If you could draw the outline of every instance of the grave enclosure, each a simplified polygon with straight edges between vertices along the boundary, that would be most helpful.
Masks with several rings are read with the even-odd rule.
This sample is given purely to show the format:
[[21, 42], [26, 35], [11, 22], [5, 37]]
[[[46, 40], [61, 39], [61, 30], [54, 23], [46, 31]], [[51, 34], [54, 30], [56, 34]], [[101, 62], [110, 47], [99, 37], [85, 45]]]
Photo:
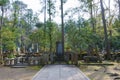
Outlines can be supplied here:
[[4, 64], [7, 66], [13, 66], [28, 65], [26, 66], [38, 65], [53, 64], [57, 62], [64, 62], [69, 63], [70, 60], [71, 62], [71, 64], [77, 64], [78, 62], [78, 55], [76, 53], [70, 52], [64, 52], [63, 54], [62, 47], [62, 43], [58, 41], [57, 43], [56, 41], [56, 52], [54, 53], [45, 52], [37, 53], [30, 53], [20, 54], [14, 58], [5, 58], [5, 60]]

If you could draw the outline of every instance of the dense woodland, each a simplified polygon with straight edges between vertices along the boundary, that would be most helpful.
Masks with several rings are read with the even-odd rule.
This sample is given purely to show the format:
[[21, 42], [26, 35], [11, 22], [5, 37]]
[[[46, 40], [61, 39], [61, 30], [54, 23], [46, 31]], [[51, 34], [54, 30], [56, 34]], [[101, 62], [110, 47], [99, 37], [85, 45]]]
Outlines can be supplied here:
[[[78, 0], [80, 4], [79, 7], [71, 8], [64, 12], [63, 16], [60, 16], [62, 19], [68, 15], [69, 19], [65, 20], [63, 25], [62, 23], [62, 26], [64, 26], [64, 30], [62, 30], [61, 26], [61, 24], [59, 24], [53, 20], [56, 16], [56, 7], [55, 5], [57, 0], [40, 0], [40, 4], [42, 8], [40, 11], [40, 14], [36, 13], [34, 13], [32, 9], [28, 9], [27, 5], [21, 1], [17, 0], [0, 0], [0, 45], [1, 61], [2, 59], [2, 55], [7, 51], [11, 51], [14, 53], [12, 54], [17, 54], [18, 48], [20, 48], [21, 52], [28, 52], [35, 48], [36, 46], [37, 50], [33, 50], [36, 52], [43, 51], [52, 52], [50, 53], [55, 52], [56, 48], [56, 41], [61, 41], [62, 39], [62, 31], [65, 31], [64, 32], [64, 50], [67, 51], [67, 50], [77, 52], [78, 54], [82, 54], [83, 52], [87, 51], [89, 47], [101, 52], [104, 49], [107, 53], [108, 58], [110, 58], [110, 53], [120, 49], [120, 0], [114, 0], [115, 4], [114, 3], [114, 8], [115, 9], [111, 8], [111, 0], [108, 0], [108, 4], [105, 3], [106, 0]], [[40, 22], [38, 16], [42, 14], [44, 14], [44, 22]], [[84, 18], [82, 14], [80, 13], [89, 14], [89, 18], [88, 19]], [[64, 0], [64, 1], [61, 0], [64, 6], [68, 0]], [[73, 17], [75, 16], [73, 15], [78, 15], [77, 19]], [[45, 16], [49, 14], [49, 17]], [[60, 8], [61, 12], [62, 11], [61, 9], [63, 8]]]

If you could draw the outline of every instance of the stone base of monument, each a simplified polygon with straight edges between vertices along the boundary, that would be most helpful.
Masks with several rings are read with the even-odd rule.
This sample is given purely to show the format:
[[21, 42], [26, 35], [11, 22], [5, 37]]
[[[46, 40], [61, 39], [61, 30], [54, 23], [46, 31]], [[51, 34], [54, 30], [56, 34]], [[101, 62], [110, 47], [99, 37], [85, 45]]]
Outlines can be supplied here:
[[55, 59], [56, 62], [64, 62], [64, 56], [56, 56]]
[[28, 66], [28, 63], [18, 63], [12, 66], [10, 67], [15, 68], [24, 68]]

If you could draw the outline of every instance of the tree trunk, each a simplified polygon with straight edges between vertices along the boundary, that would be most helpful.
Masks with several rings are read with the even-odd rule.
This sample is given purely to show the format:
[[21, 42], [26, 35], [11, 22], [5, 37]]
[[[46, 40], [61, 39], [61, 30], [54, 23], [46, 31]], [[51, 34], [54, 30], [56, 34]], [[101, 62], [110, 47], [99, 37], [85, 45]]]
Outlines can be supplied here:
[[14, 15], [14, 19], [13, 24], [13, 28], [16, 26], [17, 22], [17, 10], [15, 8]]
[[95, 32], [95, 27], [93, 17], [93, 8], [92, 1], [90, 2], [90, 6], [91, 10], [90, 8], [91, 12], [90, 10], [91, 20], [91, 25], [93, 28], [93, 32]]
[[[110, 10], [111, 12], [111, 7], [110, 2], [111, 4], [110, 0], [109, 0], [109, 4], [108, 2], [109, 8], [109, 18], [111, 15]], [[109, 21], [110, 23], [110, 18]]]
[[45, 0], [44, 4], [45, 2], [44, 11], [44, 41], [45, 39], [44, 49], [45, 51], [46, 45], [45, 47], [46, 43], [46, 0]]
[[104, 30], [105, 42], [105, 47], [107, 54], [107, 59], [108, 59], [112, 58], [110, 56], [110, 50], [109, 46], [108, 37], [107, 30], [105, 17], [104, 13], [104, 9], [102, 0], [100, 0], [101, 9], [102, 17], [103, 24]]
[[64, 23], [63, 10], [63, 0], [61, 0], [61, 16], [62, 28], [62, 52], [64, 55]]
[[2, 35], [1, 34], [3, 33], [1, 33], [3, 25], [3, 21], [4, 11], [3, 6], [1, 6], [1, 10], [2, 14], [0, 24], [0, 63], [3, 64], [3, 58], [2, 45]]
[[51, 19], [51, 0], [49, 0], [49, 22], [50, 20], [49, 29], [49, 33], [50, 31], [49, 35], [50, 39], [49, 37], [50, 41], [50, 54], [52, 51], [52, 32], [51, 34], [52, 30]]
[[118, 0], [119, 10], [119, 16], [118, 17], [120, 21], [120, 0]]
[[[111, 15], [111, 7], [110, 2], [111, 4], [110, 0], [109, 1], [108, 3], [109, 7], [109, 25], [108, 23], [109, 26], [108, 27], [112, 26], [111, 25], [111, 17], [110, 19]], [[110, 28], [109, 32], [110, 38], [109, 43], [109, 47], [111, 50], [111, 44], [112, 40], [111, 42], [112, 36], [112, 30]]]

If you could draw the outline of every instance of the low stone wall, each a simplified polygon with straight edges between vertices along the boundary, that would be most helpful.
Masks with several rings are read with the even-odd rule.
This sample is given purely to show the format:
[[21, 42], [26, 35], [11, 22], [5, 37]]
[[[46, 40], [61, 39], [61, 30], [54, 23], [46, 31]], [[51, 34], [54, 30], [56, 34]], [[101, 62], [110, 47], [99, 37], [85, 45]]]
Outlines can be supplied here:
[[28, 60], [28, 64], [31, 65], [41, 65], [48, 64], [49, 60], [49, 54], [43, 54], [43, 55], [36, 57], [29, 57]]

